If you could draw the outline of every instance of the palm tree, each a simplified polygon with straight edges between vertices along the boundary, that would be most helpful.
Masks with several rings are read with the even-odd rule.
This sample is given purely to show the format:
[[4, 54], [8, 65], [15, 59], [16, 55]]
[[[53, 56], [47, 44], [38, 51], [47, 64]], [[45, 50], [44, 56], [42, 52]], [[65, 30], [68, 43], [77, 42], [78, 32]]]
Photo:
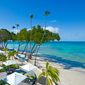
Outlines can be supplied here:
[[46, 10], [44, 15], [45, 17], [45, 28], [43, 36], [41, 40], [42, 43], [45, 33], [46, 29], [46, 16], [51, 13], [47, 11]]
[[[40, 43], [41, 44], [43, 40], [45, 34], [46, 28], [46, 16], [51, 13], [47, 11], [46, 10], [44, 15], [45, 17], [45, 28], [43, 36]], [[36, 65], [36, 60], [37, 54], [40, 48], [40, 44], [36, 53], [35, 60], [35, 64], [33, 65]]]
[[53, 85], [53, 83], [58, 83], [56, 82], [60, 81], [58, 77], [59, 76], [59, 72], [58, 69], [51, 66], [49, 66], [48, 60], [46, 63], [46, 70], [44, 70], [38, 77], [38, 81], [41, 76], [47, 77], [46, 78], [46, 85]]
[[[12, 26], [13, 32], [15, 27], [16, 26]], [[14, 47], [14, 40], [13, 42], [13, 49]]]
[[31, 29], [30, 41], [30, 59], [31, 57], [31, 46], [32, 34], [32, 22], [33, 14], [31, 14], [29, 15], [30, 19]]
[[12, 60], [13, 60], [14, 55], [18, 54], [17, 53], [16, 50], [14, 50], [11, 52]]
[[15, 27], [16, 26], [12, 26], [13, 32]]
[[16, 24], [17, 28], [17, 32], [18, 34], [18, 30], [19, 24]]

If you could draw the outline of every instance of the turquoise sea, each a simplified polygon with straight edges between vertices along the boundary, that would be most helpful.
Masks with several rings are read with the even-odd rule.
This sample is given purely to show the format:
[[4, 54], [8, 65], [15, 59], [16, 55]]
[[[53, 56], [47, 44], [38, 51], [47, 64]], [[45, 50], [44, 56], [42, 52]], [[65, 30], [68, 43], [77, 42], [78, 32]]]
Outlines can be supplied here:
[[[53, 62], [58, 62], [69, 66], [70, 67], [78, 67], [85, 68], [85, 41], [58, 41], [60, 42], [56, 41], [55, 42], [51, 42], [43, 43], [40, 48], [39, 53], [39, 55], [38, 56], [47, 58], [48, 59], [52, 61]], [[8, 45], [8, 48], [12, 48], [13, 47], [13, 43], [11, 41]], [[25, 45], [27, 44], [25, 42], [20, 48], [21, 52], [23, 50]], [[15, 42], [15, 47], [17, 50], [18, 44], [18, 42]], [[29, 47], [30, 47], [28, 44], [28, 53], [29, 51]], [[32, 44], [33, 46], [33, 43]]]

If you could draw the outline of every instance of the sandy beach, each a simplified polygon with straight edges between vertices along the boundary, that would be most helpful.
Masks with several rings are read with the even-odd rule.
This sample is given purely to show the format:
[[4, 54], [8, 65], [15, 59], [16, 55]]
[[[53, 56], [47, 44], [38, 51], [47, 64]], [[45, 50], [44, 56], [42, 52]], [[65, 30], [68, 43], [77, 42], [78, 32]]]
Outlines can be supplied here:
[[[56, 63], [49, 61], [49, 63], [51, 66], [56, 67], [59, 71], [60, 72], [59, 77], [61, 82], [58, 82], [58, 85], [84, 85], [85, 83], [85, 69], [81, 68], [77, 68], [77, 67], [69, 69], [64, 69], [65, 66], [61, 64], [57, 63]], [[45, 64], [47, 60], [47, 59], [41, 57], [37, 57], [37, 61], [38, 65], [42, 66], [41, 70], [43, 68], [45, 68]], [[34, 58], [35, 59], [33, 56], [31, 62], [34, 62]]]
[[[85, 83], [85, 69], [81, 68], [73, 67], [75, 68], [68, 69], [70, 68], [65, 68], [65, 66], [66, 65], [60, 64], [56, 62], [49, 61], [50, 60], [43, 58], [45, 57], [37, 57], [36, 64], [36, 65], [40, 67], [39, 69], [34, 69], [33, 72], [34, 70], [34, 74], [35, 72], [38, 78], [38, 76], [42, 71], [43, 68], [45, 68], [46, 61], [48, 60], [49, 62], [49, 66], [50, 65], [57, 68], [59, 70], [59, 74], [60, 82], [58, 82], [58, 85], [84, 85]], [[24, 61], [23, 64], [24, 66], [25, 64], [30, 63], [34, 65], [35, 58], [33, 55], [31, 60], [28, 61], [30, 62]], [[14, 60], [17, 64], [21, 65], [23, 63], [18, 60], [13, 59], [13, 62]], [[36, 85], [41, 85], [43, 84], [39, 84], [39, 83]]]

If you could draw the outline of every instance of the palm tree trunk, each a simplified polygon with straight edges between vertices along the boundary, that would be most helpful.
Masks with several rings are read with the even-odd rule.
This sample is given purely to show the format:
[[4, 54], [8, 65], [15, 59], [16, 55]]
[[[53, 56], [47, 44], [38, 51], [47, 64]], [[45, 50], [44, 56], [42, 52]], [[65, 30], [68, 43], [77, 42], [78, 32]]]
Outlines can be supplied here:
[[24, 47], [24, 49], [22, 53], [23, 54], [26, 49], [27, 45]]
[[31, 45], [32, 33], [32, 19], [30, 18], [31, 30], [30, 42], [30, 56], [31, 54]]
[[17, 27], [17, 34], [18, 32], [18, 25]]
[[37, 52], [36, 51], [35, 61], [34, 65], [36, 66], [37, 54], [40, 48], [40, 47], [39, 45]]
[[25, 58], [27, 54], [28, 44], [27, 42], [26, 52], [25, 56]]
[[43, 36], [40, 43], [42, 42], [45, 34], [46, 26], [46, 15], [45, 17], [45, 28]]
[[20, 45], [20, 41], [19, 43], [18, 50], [17, 52], [19, 52]]
[[3, 40], [2, 42], [2, 48], [3, 46]]
[[14, 40], [13, 42], [13, 50], [14, 48]]
[[4, 49], [5, 47], [5, 41], [4, 43]]

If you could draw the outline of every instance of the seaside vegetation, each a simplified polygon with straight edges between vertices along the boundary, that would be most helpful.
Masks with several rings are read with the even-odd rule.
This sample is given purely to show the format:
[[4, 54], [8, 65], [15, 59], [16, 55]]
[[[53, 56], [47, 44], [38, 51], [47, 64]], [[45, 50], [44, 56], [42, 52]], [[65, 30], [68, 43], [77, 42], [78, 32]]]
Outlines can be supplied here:
[[7, 59], [7, 58], [2, 52], [0, 55], [0, 60], [2, 63], [6, 61]]
[[16, 50], [12, 50], [14, 51], [9, 51], [8, 54], [8, 60], [10, 60], [11, 55], [12, 57], [12, 61], [13, 59], [17, 53]]
[[58, 75], [59, 77], [59, 70], [58, 69], [53, 67], [49, 65], [48, 60], [46, 63], [46, 69], [41, 73], [39, 74], [41, 75], [39, 75], [37, 80], [39, 80], [39, 78], [43, 76], [44, 77], [46, 77], [46, 85], [53, 85], [54, 82], [56, 84], [59, 80], [60, 82]]
[[[0, 33], [0, 35], [3, 35], [1, 36], [0, 37], [1, 43], [2, 43], [2, 47], [6, 49], [7, 49], [7, 46], [11, 39], [12, 40], [14, 41], [12, 42], [18, 41], [19, 43], [17, 52], [19, 52], [20, 48], [20, 46], [24, 44], [23, 40], [24, 41], [25, 40], [27, 44], [26, 45], [24, 48], [23, 52], [21, 53], [24, 53], [26, 49], [27, 52], [28, 44], [30, 41], [30, 35], [31, 37], [30, 33], [31, 35], [31, 30], [26, 31], [28, 30], [26, 28], [22, 28], [24, 29], [21, 29], [19, 33], [15, 34], [11, 32], [7, 31], [9, 30], [4, 29], [2, 30], [1, 28]], [[33, 47], [29, 50], [31, 50], [31, 52], [30, 56], [32, 56], [32, 55], [41, 45], [43, 43], [51, 40], [52, 41], [56, 40], [55, 39], [59, 41], [60, 39], [60, 37], [58, 33], [53, 33], [48, 30], [45, 30], [45, 34], [43, 40], [42, 39], [44, 32], [44, 29], [40, 27], [42, 26], [38, 25], [37, 24], [37, 28], [34, 26], [33, 25], [32, 32], [32, 37], [31, 41], [35, 42], [34, 43]], [[7, 33], [3, 33], [3, 31], [9, 32]], [[42, 40], [42, 43], [41, 41]]]
[[[27, 30], [27, 28], [24, 28], [22, 29], [18, 32], [17, 33], [11, 32], [6, 29], [0, 29], [0, 41], [2, 45], [3, 48], [7, 48], [8, 43], [12, 40], [13, 42], [13, 47], [14, 49], [14, 45], [15, 41], [18, 41], [18, 48], [17, 53], [18, 53], [20, 49], [20, 45], [21, 46], [25, 43], [22, 41], [26, 41], [26, 46], [25, 46], [23, 51], [22, 54], [25, 52], [26, 52], [25, 55], [27, 55], [28, 45], [29, 42], [30, 44], [29, 55], [28, 56], [30, 57], [27, 57], [31, 59], [32, 55], [32, 54], [36, 52], [36, 56], [38, 52], [40, 48], [40, 47], [42, 44], [43, 43], [49, 41], [54, 41], [55, 39], [59, 41], [60, 39], [60, 37], [58, 33], [54, 33], [46, 29], [46, 17], [49, 13], [50, 15], [50, 12], [46, 11], [44, 15], [45, 17], [45, 29], [41, 28], [41, 26], [39, 25], [36, 26], [38, 27], [32, 26], [32, 22], [33, 14], [29, 15], [30, 16], [31, 28], [30, 30]], [[13, 31], [16, 27], [14, 26], [12, 26]], [[31, 46], [31, 42], [35, 43], [33, 44], [35, 45]], [[18, 30], [18, 28], [19, 24], [16, 24]]]

